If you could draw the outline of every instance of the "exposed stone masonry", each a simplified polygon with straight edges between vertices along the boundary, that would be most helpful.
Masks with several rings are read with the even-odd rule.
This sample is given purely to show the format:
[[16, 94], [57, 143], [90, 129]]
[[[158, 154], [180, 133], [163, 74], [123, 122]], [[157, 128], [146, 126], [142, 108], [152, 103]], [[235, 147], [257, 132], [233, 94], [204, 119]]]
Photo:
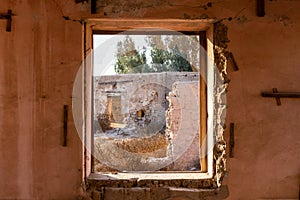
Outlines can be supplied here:
[[[163, 73], [122, 75], [95, 77], [94, 111], [95, 123], [94, 127], [95, 131], [95, 158], [102, 158], [96, 161], [95, 171], [104, 171], [108, 169], [105, 165], [102, 167], [102, 162], [107, 165], [111, 165], [109, 159], [113, 159], [119, 170], [127, 170], [132, 169], [145, 171], [164, 170], [194, 171], [200, 169], [200, 164], [199, 157], [200, 153], [199, 124], [199, 74], [191, 72], [167, 72]], [[143, 159], [149, 160], [147, 162], [153, 162], [152, 166], [143, 164]], [[128, 159], [118, 160], [119, 154], [123, 154]], [[135, 157], [132, 153], [141, 154], [140, 158]], [[111, 157], [104, 158], [103, 154], [107, 154]]]

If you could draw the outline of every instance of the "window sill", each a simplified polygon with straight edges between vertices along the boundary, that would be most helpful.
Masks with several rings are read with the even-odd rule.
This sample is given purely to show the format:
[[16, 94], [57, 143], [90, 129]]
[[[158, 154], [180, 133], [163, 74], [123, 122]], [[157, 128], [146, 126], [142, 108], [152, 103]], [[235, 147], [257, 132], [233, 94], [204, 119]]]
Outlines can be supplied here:
[[97, 189], [99, 189], [102, 187], [122, 187], [126, 188], [135, 187], [175, 187], [192, 188], [213, 189], [217, 187], [216, 181], [207, 173], [195, 172], [166, 172], [168, 173], [162, 172], [129, 172], [127, 173], [92, 173], [87, 179], [88, 185], [91, 185]]

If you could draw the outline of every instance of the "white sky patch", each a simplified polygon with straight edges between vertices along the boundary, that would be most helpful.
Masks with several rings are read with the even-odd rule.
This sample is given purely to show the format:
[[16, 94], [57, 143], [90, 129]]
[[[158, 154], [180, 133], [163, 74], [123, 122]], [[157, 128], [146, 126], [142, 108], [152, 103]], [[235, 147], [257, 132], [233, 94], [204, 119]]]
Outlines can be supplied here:
[[[103, 35], [95, 34], [94, 36], [93, 34], [94, 50], [94, 57], [93, 62], [94, 60], [93, 74], [94, 76], [107, 75], [115, 75], [116, 73], [114, 69], [114, 66], [117, 60], [116, 61], [117, 47], [117, 43], [121, 41], [122, 43], [124, 40], [126, 35]], [[147, 44], [145, 40], [145, 38], [148, 36], [144, 35], [133, 35], [135, 36], [130, 38], [134, 41], [135, 47], [138, 51], [143, 50], [143, 48], [147, 48]], [[147, 59], [150, 58], [150, 50], [147, 55]]]
[[[93, 76], [112, 75], [116, 75], [114, 67], [117, 60], [117, 46], [118, 42], [124, 42], [126, 35], [116, 34], [111, 35], [99, 34], [93, 34], [93, 47], [94, 45], [93, 54], [94, 58], [93, 59]], [[135, 48], [138, 52], [146, 50], [146, 57], [147, 63], [151, 63], [152, 58], [151, 57], [151, 49], [152, 49], [146, 41], [147, 35], [131, 35], [131, 38], [135, 44]], [[190, 37], [186, 35], [182, 35], [182, 39], [175, 42], [185, 42], [184, 38]], [[167, 36], [162, 35], [163, 40]], [[197, 43], [194, 44], [198, 45]]]

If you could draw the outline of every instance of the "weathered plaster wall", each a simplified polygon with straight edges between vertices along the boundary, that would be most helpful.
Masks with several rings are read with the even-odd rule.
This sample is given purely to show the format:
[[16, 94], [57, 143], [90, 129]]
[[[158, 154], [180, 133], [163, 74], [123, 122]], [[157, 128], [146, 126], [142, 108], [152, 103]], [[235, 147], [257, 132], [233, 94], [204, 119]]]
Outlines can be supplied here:
[[[67, 21], [62, 18], [63, 13], [74, 12], [79, 12], [81, 8], [74, 5], [71, 11], [54, 1], [37, 1], [33, 0], [13, 1], [3, 0], [0, 5], [0, 12], [6, 12], [9, 7], [15, 15], [12, 20], [12, 32], [5, 32], [6, 20], [0, 20], [0, 178], [0, 199], [74, 199], [78, 196], [81, 180], [81, 145], [75, 130], [71, 114], [71, 101], [73, 81], [81, 61], [81, 24]], [[67, 143], [67, 147], [63, 147], [61, 138], [63, 131], [63, 105], [69, 105], [69, 127]]]
[[[234, 158], [229, 158], [227, 162], [228, 173], [224, 180], [229, 190], [229, 199], [292, 198], [297, 199], [299, 191], [299, 153], [300, 108], [298, 99], [282, 99], [282, 106], [277, 106], [274, 99], [261, 98], [260, 92], [276, 87], [281, 91], [294, 91], [299, 92], [300, 84], [299, 80], [300, 74], [299, 66], [300, 46], [299, 34], [300, 30], [300, 2], [295, 0], [266, 0], [266, 16], [261, 18], [255, 16], [255, 1], [243, 0], [220, 1], [190, 0], [155, 1], [155, 5], [141, 3], [137, 6], [132, 6], [136, 1], [127, 4], [117, 1], [100, 1], [106, 3], [98, 8], [100, 13], [92, 17], [115, 18], [183, 18], [187, 19], [211, 17], [221, 19], [228, 28], [228, 51], [232, 52], [241, 70], [235, 72], [228, 66], [228, 76], [231, 80], [228, 90], [227, 128], [231, 121], [235, 123], [235, 141]], [[69, 118], [68, 147], [61, 147], [62, 121], [62, 109], [64, 104], [71, 105], [72, 84], [81, 61], [81, 27], [80, 23], [65, 19], [78, 19], [84, 16], [89, 16], [90, 9], [88, 4], [77, 4], [72, 0], [59, 1], [55, 0], [40, 1], [36, 0], [2, 0], [0, 6], [0, 12], [5, 12], [10, 7], [17, 16], [13, 16], [12, 33], [5, 32], [6, 21], [0, 20], [0, 168], [0, 199], [75, 199], [79, 194], [81, 174], [81, 146], [71, 118]], [[197, 199], [199, 194], [187, 193], [190, 198]], [[120, 199], [132, 193], [119, 192]], [[227, 129], [225, 133], [226, 140], [229, 133]]]
[[236, 139], [235, 154], [234, 158], [228, 160], [228, 177], [225, 182], [229, 187], [231, 196], [245, 199], [264, 198], [286, 198], [297, 199], [299, 195], [300, 174], [299, 147], [300, 114], [299, 99], [281, 99], [282, 105], [277, 107], [275, 99], [262, 98], [259, 92], [270, 91], [276, 87], [280, 91], [288, 91], [295, 92], [299, 91], [300, 85], [299, 79], [300, 75], [299, 47], [300, 41], [298, 34], [300, 30], [300, 14], [296, 11], [300, 6], [300, 1], [266, 1], [266, 17], [258, 18], [245, 13], [240, 15], [240, 21], [228, 23], [228, 35], [230, 42], [227, 48], [233, 52], [241, 71], [233, 72], [228, 69], [230, 81], [228, 96], [227, 124], [229, 128], [229, 122], [234, 122]]

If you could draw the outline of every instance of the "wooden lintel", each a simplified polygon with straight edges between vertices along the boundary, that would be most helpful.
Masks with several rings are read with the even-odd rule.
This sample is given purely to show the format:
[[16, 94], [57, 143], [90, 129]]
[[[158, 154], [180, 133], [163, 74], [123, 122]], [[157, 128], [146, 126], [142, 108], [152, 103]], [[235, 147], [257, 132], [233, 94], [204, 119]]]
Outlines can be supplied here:
[[82, 20], [87, 23], [92, 28], [92, 32], [94, 30], [102, 31], [100, 30], [111, 31], [109, 30], [116, 31], [127, 31], [133, 29], [144, 29], [155, 28], [158, 30], [162, 30], [185, 31], [205, 31], [209, 29], [212, 24], [217, 21], [214, 19], [199, 19], [195, 20], [173, 19], [124, 19], [126, 18], [120, 19], [101, 19], [97, 18], [93, 19], [90, 18]]

